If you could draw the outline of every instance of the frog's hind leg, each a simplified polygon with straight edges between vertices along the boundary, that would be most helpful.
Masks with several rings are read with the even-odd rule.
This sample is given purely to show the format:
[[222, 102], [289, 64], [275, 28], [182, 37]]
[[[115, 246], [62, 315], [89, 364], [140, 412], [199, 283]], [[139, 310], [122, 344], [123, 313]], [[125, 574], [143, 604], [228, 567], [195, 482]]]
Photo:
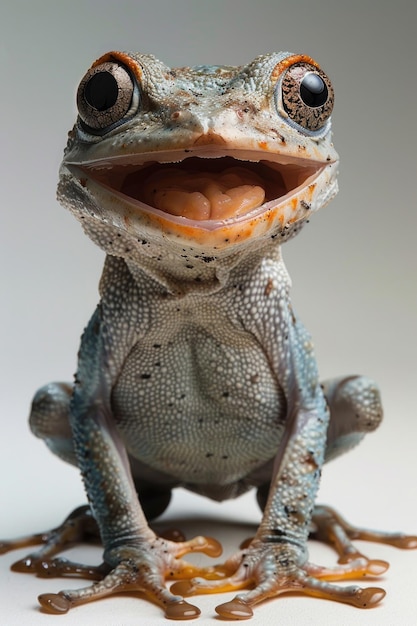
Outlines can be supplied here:
[[352, 541], [359, 540], [386, 544], [403, 549], [417, 549], [417, 536], [410, 536], [400, 533], [392, 533], [370, 530], [354, 526], [346, 521], [342, 516], [331, 508], [326, 506], [316, 506], [313, 512], [311, 538], [324, 542], [334, 548], [339, 557], [338, 562], [342, 564], [350, 564], [357, 563], [360, 569], [364, 567], [363, 574], [378, 575], [384, 572], [388, 567], [388, 563], [381, 560], [369, 559], [355, 547]]
[[[325, 456], [326, 461], [331, 460], [358, 444], [367, 432], [375, 430], [380, 424], [383, 413], [379, 391], [375, 383], [366, 377], [353, 376], [324, 382], [322, 387], [330, 409], [330, 419]], [[313, 527], [310, 537], [328, 544], [335, 549], [339, 557], [339, 562], [342, 566], [333, 570], [322, 568], [321, 576], [329, 579], [342, 578], [351, 578], [358, 575], [379, 575], [388, 568], [388, 563], [381, 560], [369, 559], [353, 545], [352, 540], [361, 540], [382, 543], [405, 549], [417, 548], [417, 537], [396, 533], [387, 533], [368, 530], [352, 526], [330, 507], [316, 506], [312, 518]], [[318, 570], [314, 575], [319, 576]]]
[[70, 411], [70, 404], [72, 393], [72, 385], [67, 383], [58, 382], [54, 382], [46, 385], [37, 391], [32, 402], [31, 410], [29, 420], [29, 424], [32, 431], [35, 436], [43, 440], [50, 450], [57, 456], [66, 462], [72, 465], [77, 466], [76, 456], [73, 444], [72, 433], [69, 417]]
[[324, 381], [321, 385], [330, 411], [330, 420], [328, 429], [325, 456], [325, 462], [333, 459], [357, 445], [367, 433], [375, 430], [380, 425], [383, 415], [383, 411], [379, 389], [374, 381], [364, 376], [351, 376]]
[[64, 558], [56, 558], [56, 555], [81, 543], [86, 543], [99, 545], [100, 539], [98, 527], [89, 506], [83, 506], [76, 509], [56, 528], [46, 532], [31, 535], [15, 540], [0, 542], [0, 555], [15, 549], [32, 546], [41, 545], [37, 550], [11, 565], [11, 569], [16, 572], [34, 574], [41, 577], [75, 576], [99, 581], [108, 571], [108, 567], [104, 565], [94, 566], [74, 562]]
[[[76, 545], [83, 544], [101, 544], [98, 526], [88, 505], [76, 509], [57, 527], [51, 530], [8, 541], [0, 541], [0, 555], [23, 547], [41, 546], [40, 548], [12, 565], [12, 571], [35, 574], [42, 577], [75, 576], [95, 580], [101, 580], [109, 570], [104, 564], [97, 566], [91, 566], [73, 562], [63, 558], [55, 558], [58, 554]], [[35, 436], [41, 438], [55, 455], [71, 465], [78, 466], [72, 438], [72, 432], [69, 419], [72, 385], [60, 382], [52, 382], [38, 390], [33, 399], [29, 420], [30, 427]], [[136, 484], [139, 499], [145, 515], [148, 520], [156, 519], [167, 507], [171, 498], [171, 489], [142, 482]], [[163, 534], [174, 540], [182, 540], [184, 536], [178, 531], [170, 530]]]
[[[63, 522], [60, 526], [48, 531], [31, 535], [15, 540], [0, 542], [0, 555], [18, 548], [41, 545], [39, 549], [12, 565], [12, 570], [20, 572], [33, 573], [40, 576], [52, 576], [73, 575], [96, 579], [102, 577], [101, 566], [97, 567], [74, 563], [62, 558], [53, 558], [58, 554], [80, 543], [99, 543], [100, 539], [98, 528], [89, 506], [82, 506], [73, 511]], [[72, 433], [69, 421], [69, 408], [72, 388], [70, 384], [58, 382], [49, 384], [41, 388], [35, 395], [32, 404], [29, 422], [32, 432], [44, 441], [51, 451], [63, 460], [75, 466], [77, 465], [72, 439]]]

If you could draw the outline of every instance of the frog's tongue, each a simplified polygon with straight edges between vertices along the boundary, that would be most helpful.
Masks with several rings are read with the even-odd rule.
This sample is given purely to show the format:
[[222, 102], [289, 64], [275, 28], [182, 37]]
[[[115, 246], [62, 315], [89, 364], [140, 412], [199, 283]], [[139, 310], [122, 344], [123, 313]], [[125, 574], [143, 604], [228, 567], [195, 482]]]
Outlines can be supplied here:
[[259, 207], [267, 200], [284, 195], [287, 191], [282, 178], [277, 171], [271, 172], [267, 167], [257, 164], [236, 164], [236, 160], [224, 163], [223, 159], [212, 161], [191, 158], [180, 164], [153, 165], [130, 173], [126, 176], [120, 187], [120, 192], [143, 203], [173, 215], [185, 217], [194, 220], [219, 220], [239, 216]]

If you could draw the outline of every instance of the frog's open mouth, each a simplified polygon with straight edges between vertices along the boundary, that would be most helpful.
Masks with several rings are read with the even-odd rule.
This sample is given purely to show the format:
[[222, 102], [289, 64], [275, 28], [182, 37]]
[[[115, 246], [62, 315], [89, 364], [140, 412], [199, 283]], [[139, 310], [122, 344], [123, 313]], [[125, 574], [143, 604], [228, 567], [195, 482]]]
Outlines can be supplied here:
[[286, 158], [281, 160], [275, 155], [275, 161], [261, 159], [245, 156], [215, 155], [190, 156], [184, 153], [171, 155], [170, 161], [165, 156], [161, 162], [155, 160], [155, 154], [147, 161], [140, 157], [118, 157], [68, 165], [84, 185], [91, 179], [137, 210], [162, 212], [181, 219], [216, 222], [237, 218], [276, 206], [313, 182], [323, 169], [326, 164], [305, 159]]

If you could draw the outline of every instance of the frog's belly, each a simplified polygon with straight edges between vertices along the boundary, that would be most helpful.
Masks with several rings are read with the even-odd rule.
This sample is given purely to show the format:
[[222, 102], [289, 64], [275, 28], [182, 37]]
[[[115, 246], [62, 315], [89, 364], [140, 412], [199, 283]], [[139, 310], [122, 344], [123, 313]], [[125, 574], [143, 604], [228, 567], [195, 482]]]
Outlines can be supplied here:
[[139, 345], [132, 351], [113, 391], [112, 398], [113, 413], [130, 455], [154, 469], [169, 475], [181, 482], [199, 485], [225, 485], [238, 481], [263, 465], [275, 456], [283, 433], [286, 410], [285, 398], [262, 350], [251, 335], [244, 334], [225, 345], [204, 332], [194, 336], [184, 332], [173, 341], [160, 340]]

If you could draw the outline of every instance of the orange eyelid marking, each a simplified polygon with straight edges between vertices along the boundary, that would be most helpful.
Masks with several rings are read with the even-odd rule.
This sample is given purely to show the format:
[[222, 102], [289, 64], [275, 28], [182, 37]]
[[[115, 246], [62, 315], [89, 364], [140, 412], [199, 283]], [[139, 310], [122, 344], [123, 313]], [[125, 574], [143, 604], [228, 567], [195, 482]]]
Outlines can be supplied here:
[[130, 56], [125, 53], [116, 51], [112, 51], [105, 54], [99, 58], [92, 64], [92, 68], [106, 62], [114, 62], [114, 61], [122, 63], [124, 66], [128, 67], [130, 71], [134, 74], [138, 81], [142, 81], [142, 71], [140, 67]]
[[298, 54], [296, 55], [292, 55], [284, 59], [279, 63], [275, 66], [271, 74], [271, 79], [275, 81], [279, 78], [281, 74], [291, 66], [297, 63], [306, 63], [320, 69], [316, 61], [309, 56], [305, 55]]

